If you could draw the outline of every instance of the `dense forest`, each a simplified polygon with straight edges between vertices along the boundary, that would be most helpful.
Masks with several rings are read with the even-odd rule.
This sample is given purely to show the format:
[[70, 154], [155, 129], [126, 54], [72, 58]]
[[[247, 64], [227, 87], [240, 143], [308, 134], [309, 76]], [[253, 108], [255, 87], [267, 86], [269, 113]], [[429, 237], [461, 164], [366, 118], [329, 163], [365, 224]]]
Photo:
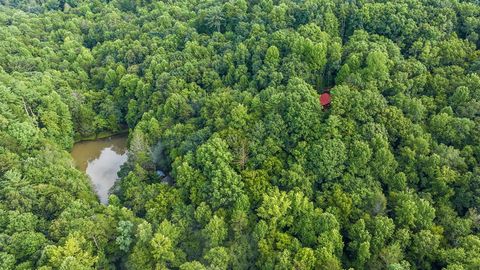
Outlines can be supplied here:
[[[417, 269], [480, 270], [480, 2], [476, 0], [190, 0], [164, 1], [138, 0], [0, 0], [0, 269], [82, 270], [87, 269], [301, 269], [379, 269], [398, 270]], [[106, 206], [99, 202], [86, 175], [75, 167], [69, 152], [74, 142], [102, 133], [112, 133], [129, 128], [129, 155]], [[331, 106], [323, 109], [318, 98], [327, 89], [331, 89]], [[156, 170], [165, 171], [173, 180], [171, 184], [161, 180]]]

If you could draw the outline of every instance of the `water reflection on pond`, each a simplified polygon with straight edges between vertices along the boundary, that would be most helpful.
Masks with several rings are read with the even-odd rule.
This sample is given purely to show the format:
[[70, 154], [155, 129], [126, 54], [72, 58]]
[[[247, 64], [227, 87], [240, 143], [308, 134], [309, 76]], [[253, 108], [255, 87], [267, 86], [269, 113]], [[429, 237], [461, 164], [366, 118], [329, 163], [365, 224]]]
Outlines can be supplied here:
[[127, 158], [127, 134], [119, 135], [108, 138], [89, 141], [78, 142], [74, 146], [71, 153], [77, 167], [78, 168], [86, 173], [90, 178], [101, 202], [105, 204], [108, 203], [109, 190], [114, 184], [117, 179], [117, 174], [122, 164], [126, 162]]

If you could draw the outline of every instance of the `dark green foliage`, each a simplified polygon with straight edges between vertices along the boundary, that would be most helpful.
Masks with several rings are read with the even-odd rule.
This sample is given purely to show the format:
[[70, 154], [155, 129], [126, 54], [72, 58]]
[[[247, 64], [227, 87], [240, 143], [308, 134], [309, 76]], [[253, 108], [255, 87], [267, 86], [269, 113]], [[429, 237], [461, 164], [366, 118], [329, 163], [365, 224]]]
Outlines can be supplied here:
[[[40, 1], [0, 0], [0, 269], [393, 269], [480, 269], [480, 7], [478, 1], [403, 0], [397, 1], [275, 0], [181, 1], [108, 1], [58, 0]], [[98, 203], [86, 176], [74, 168], [68, 153], [75, 140], [129, 128], [129, 160], [121, 170], [121, 179], [107, 207]], [[333, 98], [330, 108], [322, 109], [318, 97], [328, 87]], [[158, 169], [169, 175], [161, 178]]]

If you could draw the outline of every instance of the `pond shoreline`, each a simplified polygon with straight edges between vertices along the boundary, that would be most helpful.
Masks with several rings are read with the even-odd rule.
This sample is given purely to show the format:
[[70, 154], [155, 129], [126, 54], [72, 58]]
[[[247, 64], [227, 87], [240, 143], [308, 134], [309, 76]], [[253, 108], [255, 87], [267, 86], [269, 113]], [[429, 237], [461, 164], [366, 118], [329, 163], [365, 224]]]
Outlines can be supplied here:
[[127, 128], [125, 128], [115, 132], [106, 132], [108, 131], [98, 133], [93, 135], [80, 137], [74, 137], [74, 144], [77, 143], [87, 141], [92, 141], [100, 139], [104, 139], [109, 137], [127, 134], [129, 133], [129, 129]]

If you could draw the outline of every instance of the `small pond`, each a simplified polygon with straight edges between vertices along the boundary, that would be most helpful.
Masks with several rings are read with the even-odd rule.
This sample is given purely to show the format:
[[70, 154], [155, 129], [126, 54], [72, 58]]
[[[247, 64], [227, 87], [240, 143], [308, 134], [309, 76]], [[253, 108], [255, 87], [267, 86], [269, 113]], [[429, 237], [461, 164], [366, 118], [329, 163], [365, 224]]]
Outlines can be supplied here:
[[127, 161], [127, 134], [120, 135], [117, 135], [107, 138], [88, 141], [82, 141], [75, 144], [71, 153], [77, 167], [79, 169], [85, 172], [91, 180], [97, 194], [100, 200], [103, 204], [107, 204], [110, 189], [118, 178], [117, 174], [120, 169], [120, 166]]

